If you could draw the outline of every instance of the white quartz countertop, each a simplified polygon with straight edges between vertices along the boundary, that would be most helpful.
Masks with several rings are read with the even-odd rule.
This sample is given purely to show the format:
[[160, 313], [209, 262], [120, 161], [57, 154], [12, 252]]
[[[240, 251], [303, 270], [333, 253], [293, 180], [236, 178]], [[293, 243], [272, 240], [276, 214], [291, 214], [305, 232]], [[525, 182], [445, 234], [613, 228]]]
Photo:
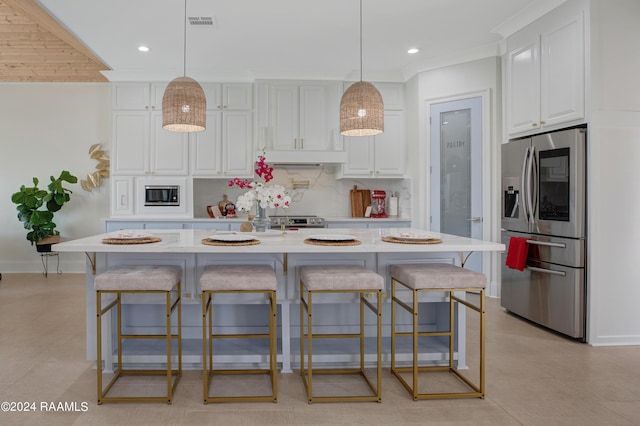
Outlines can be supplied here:
[[[104, 244], [102, 240], [123, 232], [106, 233], [60, 243], [53, 246], [51, 250], [59, 252], [168, 253], [333, 253], [337, 252], [358, 253], [446, 252], [505, 251], [505, 244], [473, 239], [416, 229], [403, 228], [377, 229], [346, 228], [344, 229], [304, 229], [296, 231], [287, 231], [284, 235], [279, 231], [275, 231], [243, 233], [239, 232], [185, 229], [174, 229], [132, 230], [131, 233], [142, 233], [163, 239], [159, 242], [140, 244]], [[260, 240], [260, 244], [239, 246], [214, 246], [202, 244], [201, 240], [215, 234], [230, 234], [252, 236]], [[340, 236], [349, 235], [360, 241], [360, 245], [328, 246], [307, 244], [303, 241], [311, 235], [328, 235]], [[384, 242], [381, 237], [399, 235], [408, 233], [428, 236], [442, 239], [442, 243], [434, 244], [404, 244]]]
[[[174, 218], [152, 217], [114, 217], [103, 220], [113, 222], [132, 222], [136, 221], [145, 222], [174, 222], [178, 223], [191, 222], [233, 223], [240, 223], [245, 222], [248, 220], [247, 216], [241, 216], [230, 218], [202, 218]], [[384, 218], [347, 217], [347, 216], [342, 217], [322, 216], [326, 222], [411, 222], [410, 218], [395, 216], [391, 216]]]

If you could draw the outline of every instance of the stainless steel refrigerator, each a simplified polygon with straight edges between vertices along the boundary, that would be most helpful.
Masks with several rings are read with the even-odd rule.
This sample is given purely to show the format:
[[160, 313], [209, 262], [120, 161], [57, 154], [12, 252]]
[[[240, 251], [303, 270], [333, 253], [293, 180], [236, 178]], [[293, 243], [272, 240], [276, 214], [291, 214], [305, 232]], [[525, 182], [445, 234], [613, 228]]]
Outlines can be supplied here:
[[[502, 264], [501, 305], [512, 313], [568, 336], [585, 341], [586, 337], [587, 258], [586, 201], [587, 194], [586, 165], [586, 127], [578, 127], [527, 137], [510, 140], [502, 146], [502, 241], [507, 247]], [[506, 267], [506, 258], [512, 237], [525, 238], [527, 250], [526, 261], [523, 271]]]

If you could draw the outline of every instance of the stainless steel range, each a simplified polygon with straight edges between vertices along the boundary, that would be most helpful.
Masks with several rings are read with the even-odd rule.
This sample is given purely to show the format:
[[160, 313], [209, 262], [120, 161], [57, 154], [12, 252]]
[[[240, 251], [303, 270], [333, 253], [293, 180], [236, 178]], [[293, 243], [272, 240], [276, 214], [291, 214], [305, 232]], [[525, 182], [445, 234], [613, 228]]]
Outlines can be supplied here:
[[271, 224], [271, 229], [280, 229], [283, 225], [286, 229], [295, 228], [326, 228], [326, 223], [324, 219], [320, 217], [311, 215], [299, 215], [297, 216], [270, 216]]

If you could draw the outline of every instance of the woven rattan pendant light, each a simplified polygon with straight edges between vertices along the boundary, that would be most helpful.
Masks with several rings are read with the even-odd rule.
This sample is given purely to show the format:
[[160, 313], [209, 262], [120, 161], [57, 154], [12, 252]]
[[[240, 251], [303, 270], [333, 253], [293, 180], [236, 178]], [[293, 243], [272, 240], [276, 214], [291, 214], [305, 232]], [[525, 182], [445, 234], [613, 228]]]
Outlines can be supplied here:
[[370, 83], [362, 81], [362, 0], [360, 0], [360, 81], [353, 84], [343, 94], [340, 105], [340, 134], [347, 136], [369, 136], [383, 133], [384, 129], [384, 106], [382, 98], [378, 90]]
[[171, 81], [165, 90], [162, 102], [162, 107], [163, 129], [176, 132], [197, 132], [205, 130], [206, 126], [206, 99], [204, 91], [198, 82], [191, 78], [186, 76], [186, 0], [185, 1], [184, 24], [183, 77], [178, 77]]

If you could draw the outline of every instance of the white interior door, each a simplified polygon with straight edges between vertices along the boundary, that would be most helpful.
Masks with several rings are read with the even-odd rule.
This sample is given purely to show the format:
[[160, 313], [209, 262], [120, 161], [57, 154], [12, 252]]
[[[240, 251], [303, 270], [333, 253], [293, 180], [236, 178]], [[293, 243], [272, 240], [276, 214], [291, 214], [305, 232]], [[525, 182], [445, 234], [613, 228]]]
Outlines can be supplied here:
[[[465, 99], [431, 104], [430, 112], [431, 168], [431, 229], [438, 232], [479, 239], [483, 239], [482, 194], [482, 97], [474, 97]], [[482, 272], [482, 254], [472, 254], [465, 266], [476, 271]]]

